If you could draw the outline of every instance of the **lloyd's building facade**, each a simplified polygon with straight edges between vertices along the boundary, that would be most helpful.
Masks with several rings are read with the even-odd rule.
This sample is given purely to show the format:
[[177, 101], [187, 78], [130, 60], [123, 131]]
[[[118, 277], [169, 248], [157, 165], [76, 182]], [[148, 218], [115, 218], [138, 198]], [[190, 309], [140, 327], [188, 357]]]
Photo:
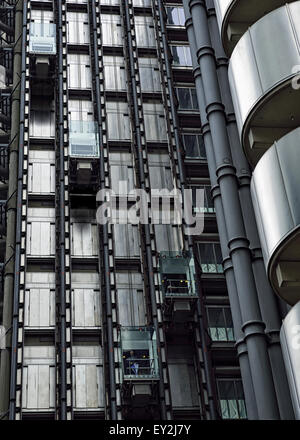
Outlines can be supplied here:
[[[297, 336], [299, 325], [298, 226], [299, 222], [297, 128], [300, 124], [298, 97], [300, 2], [224, 0], [54, 0], [1, 0], [0, 5], [0, 109], [1, 275], [0, 316], [1, 320], [0, 401], [1, 419], [97, 419], [214, 420], [223, 418], [278, 419], [299, 418], [299, 352]], [[148, 207], [152, 190], [191, 189], [193, 213], [204, 220], [204, 229], [191, 235], [187, 224], [176, 223], [174, 202], [168, 220], [154, 225], [150, 217], [144, 223], [101, 222], [102, 202], [99, 190], [113, 190], [116, 206], [112, 217], [124, 218], [134, 201], [123, 196], [134, 188], [144, 191]], [[202, 195], [200, 203], [196, 196], [199, 189]]]

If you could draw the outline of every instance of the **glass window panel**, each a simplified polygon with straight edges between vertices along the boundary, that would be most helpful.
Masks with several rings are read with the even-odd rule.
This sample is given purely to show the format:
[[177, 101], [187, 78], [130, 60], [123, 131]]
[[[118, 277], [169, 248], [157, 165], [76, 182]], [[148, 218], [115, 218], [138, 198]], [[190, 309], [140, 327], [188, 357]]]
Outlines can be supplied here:
[[202, 135], [192, 134], [183, 134], [183, 142], [187, 158], [193, 158], [206, 159], [206, 155], [205, 148]]
[[178, 14], [178, 24], [184, 26], [185, 24], [185, 19], [184, 8], [180, 7], [177, 8]]
[[177, 8], [175, 7], [167, 7], [167, 20], [168, 24], [171, 24], [176, 25], [178, 20]]
[[242, 384], [242, 381], [238, 379], [232, 379], [230, 380], [218, 380], [217, 384], [222, 418], [227, 419], [232, 419], [247, 418], [244, 396]]
[[210, 243], [202, 243], [199, 245], [200, 255], [201, 267], [203, 272], [206, 273], [212, 272], [216, 272], [216, 266], [214, 262], [215, 259], [213, 249], [213, 245]]
[[193, 109], [199, 110], [198, 101], [196, 91], [196, 89], [192, 89], [194, 88], [190, 89], [191, 91], [192, 101]]
[[231, 312], [229, 307], [209, 307], [207, 310], [208, 317], [209, 329], [212, 340], [217, 341], [234, 341], [233, 326], [231, 316]]
[[192, 106], [190, 90], [189, 88], [177, 88], [177, 92], [179, 104], [179, 109], [186, 110], [190, 110], [193, 108]]
[[223, 399], [220, 399], [221, 413], [221, 415], [223, 419], [227, 419], [230, 418], [229, 415], [228, 401]]
[[186, 64], [186, 59], [185, 50], [184, 46], [171, 46], [172, 53], [173, 57], [173, 64], [175, 64], [185, 66]]
[[185, 22], [185, 19], [184, 10], [182, 7], [168, 6], [167, 9], [167, 23], [171, 25], [184, 26]]
[[198, 141], [199, 151], [199, 157], [205, 159], [207, 158], [206, 153], [203, 137], [202, 135], [198, 135], [197, 137]]
[[192, 66], [192, 59], [190, 49], [189, 47], [184, 47], [185, 52], [186, 66]]
[[186, 155], [188, 157], [198, 157], [198, 149], [197, 136], [195, 135], [183, 135], [183, 138]]
[[229, 418], [232, 419], [237, 419], [239, 418], [238, 405], [237, 401], [235, 400], [228, 400], [229, 414]]
[[[202, 271], [205, 273], [223, 273], [222, 260], [220, 245], [217, 243], [198, 243], [199, 255], [201, 263]], [[217, 249], [217, 254], [216, 252]]]
[[211, 187], [209, 186], [205, 186], [205, 200], [206, 204], [207, 212], [211, 213], [215, 212], [213, 200], [211, 194]]
[[238, 401], [239, 417], [245, 419], [243, 418], [247, 418], [247, 414], [246, 409], [245, 400], [241, 399], [239, 400]]
[[221, 248], [219, 244], [214, 244], [216, 259], [217, 268], [219, 273], [221, 273], [223, 272], [222, 259], [223, 261], [221, 250]]

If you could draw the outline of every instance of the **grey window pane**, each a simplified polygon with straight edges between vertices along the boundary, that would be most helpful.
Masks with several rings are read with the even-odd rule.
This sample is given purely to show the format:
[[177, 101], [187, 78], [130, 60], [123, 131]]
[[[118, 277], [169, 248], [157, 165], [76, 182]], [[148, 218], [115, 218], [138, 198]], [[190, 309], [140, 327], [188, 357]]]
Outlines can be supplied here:
[[235, 393], [234, 381], [232, 380], [220, 380], [218, 383], [219, 395], [221, 399], [225, 399], [228, 400], [236, 398]]
[[245, 418], [247, 417], [243, 390], [242, 381], [237, 379], [232, 379], [230, 380], [218, 380], [218, 393], [219, 395], [222, 418], [230, 419]]
[[179, 55], [177, 51], [177, 47], [175, 46], [171, 46], [171, 50], [173, 58], [173, 63], [176, 64], [180, 64], [180, 60]]
[[192, 109], [191, 97], [190, 93], [190, 89], [186, 88], [178, 88], [177, 91], [179, 104], [179, 108], [181, 109], [188, 110]]
[[193, 109], [199, 110], [198, 101], [196, 91], [196, 89], [190, 89], [191, 91], [192, 99]]
[[236, 397], [239, 399], [244, 399], [244, 394], [242, 382], [241, 380], [237, 380], [235, 381], [236, 391]]
[[213, 308], [209, 308], [208, 312], [209, 316], [209, 323], [210, 323], [212, 327], [225, 327], [225, 322], [223, 312], [223, 308], [215, 307]]
[[221, 250], [221, 248], [219, 244], [215, 244], [214, 247], [215, 247], [216, 259], [217, 264], [222, 264], [222, 259], [223, 261]]
[[214, 212], [214, 205], [213, 200], [211, 194], [211, 187], [207, 186], [205, 186], [205, 198], [206, 206], [208, 210], [208, 212]]
[[221, 399], [220, 398], [221, 414], [221, 415], [223, 419], [227, 419], [230, 418], [229, 415], [229, 409], [227, 400]]
[[183, 135], [184, 144], [187, 158], [188, 157], [198, 157], [199, 153], [198, 154], [198, 149], [197, 136], [195, 135]]
[[186, 65], [186, 60], [185, 51], [183, 46], [171, 46], [173, 58], [173, 63], [179, 65]]
[[202, 134], [197, 136], [199, 148], [199, 156], [202, 158], [206, 159], [206, 152], [204, 143]]
[[185, 18], [184, 11], [182, 7], [178, 7], [168, 6], [167, 9], [167, 20], [168, 24], [180, 26], [184, 26], [185, 22]]
[[226, 325], [228, 327], [233, 327], [232, 316], [230, 308], [224, 308], [224, 310]]
[[176, 25], [178, 20], [177, 8], [175, 7], [167, 7], [167, 20], [168, 24], [172, 24]]
[[238, 400], [238, 405], [240, 418], [247, 418], [247, 414], [246, 409], [245, 400], [241, 399], [242, 400]]
[[178, 17], [179, 21], [178, 24], [184, 26], [185, 24], [185, 18], [184, 9], [181, 7], [177, 8], [178, 10]]
[[237, 401], [235, 400], [228, 400], [229, 414], [229, 418], [232, 419], [237, 419], [239, 418], [238, 405]]
[[206, 273], [211, 272], [216, 272], [215, 258], [213, 250], [213, 245], [210, 243], [202, 243], [199, 245], [200, 257], [202, 271]]

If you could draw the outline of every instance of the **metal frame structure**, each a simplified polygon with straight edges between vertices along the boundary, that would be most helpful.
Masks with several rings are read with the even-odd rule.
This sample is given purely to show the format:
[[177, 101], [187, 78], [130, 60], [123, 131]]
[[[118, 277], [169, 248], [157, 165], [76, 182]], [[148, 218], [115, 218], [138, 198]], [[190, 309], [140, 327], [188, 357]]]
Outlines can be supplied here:
[[[242, 344], [238, 352], [244, 355], [247, 351], [251, 376], [247, 380], [248, 371], [248, 361], [241, 363], [242, 372], [245, 382], [248, 396], [252, 395], [252, 386], [256, 397], [249, 399], [249, 413], [256, 414], [256, 401], [258, 416], [262, 418], [279, 418], [278, 402], [276, 393], [281, 393], [284, 388], [279, 382], [285, 379], [280, 358], [282, 356], [275, 347], [278, 368], [281, 369], [282, 375], [276, 373], [273, 380], [268, 343], [268, 337], [265, 330], [271, 319], [276, 324], [278, 311], [273, 304], [271, 313], [266, 315], [260, 307], [258, 295], [259, 283], [265, 283], [265, 278], [259, 281], [255, 277], [252, 265], [253, 256], [248, 236], [253, 242], [254, 238], [253, 233], [247, 234], [249, 225], [244, 219], [239, 192], [239, 181], [233, 161], [227, 129], [227, 117], [221, 95], [217, 74], [215, 52], [212, 45], [208, 23], [208, 17], [215, 17], [210, 8], [207, 7], [206, 2], [195, 0], [183, 0], [187, 20], [186, 25], [188, 30], [191, 49], [194, 54], [194, 73], [201, 116], [205, 133], [205, 143], [210, 171], [210, 177], [214, 183], [216, 174], [218, 187], [215, 188], [215, 197], [221, 195], [221, 204], [216, 207], [219, 228], [225, 230], [223, 236], [227, 237], [227, 244], [229, 248], [229, 254], [223, 247], [223, 256], [229, 270], [232, 264], [238, 296], [237, 300], [234, 282], [230, 274], [229, 294], [232, 306], [237, 313], [233, 313], [238, 333], [246, 343], [246, 347]], [[264, 368], [260, 375], [256, 375], [258, 358], [262, 361]], [[289, 403], [285, 416], [291, 413], [291, 407]], [[242, 319], [241, 328], [238, 323], [240, 315]], [[193, 21], [197, 22], [197, 27], [193, 26]], [[285, 401], [284, 393], [281, 397]], [[221, 61], [221, 67], [225, 64]], [[280, 408], [284, 414], [285, 410]]]
[[56, 3], [57, 31], [57, 95], [56, 99], [57, 105], [57, 143], [56, 148], [57, 166], [56, 170], [57, 176], [56, 211], [57, 215], [56, 224], [57, 245], [56, 275], [57, 279], [56, 283], [57, 287], [56, 298], [56, 317], [57, 321], [56, 328], [57, 374], [57, 419], [66, 420], [73, 418], [72, 393], [72, 341], [71, 306], [71, 266], [70, 243], [70, 202], [68, 188], [68, 142], [67, 97], [68, 90], [66, 76], [66, 57], [67, 53], [66, 36], [66, 0], [60, 0]]
[[[115, 278], [115, 266], [113, 248], [113, 231], [110, 224], [99, 225], [99, 265], [100, 283], [105, 293], [103, 296], [103, 307], [105, 311], [105, 316], [103, 316], [103, 344], [108, 345], [105, 351], [106, 367], [106, 408], [107, 416], [112, 420], [121, 419], [120, 396], [120, 385], [117, 378], [120, 378], [120, 370], [117, 364], [117, 316], [116, 301]], [[109, 160], [109, 152], [107, 141], [104, 83], [103, 48], [101, 38], [100, 7], [98, 2], [88, 0], [88, 6], [90, 21], [92, 68], [93, 75], [95, 116], [97, 121], [100, 147], [99, 172], [99, 190], [103, 191], [110, 188]]]
[[[173, 167], [177, 180], [177, 184], [183, 194], [186, 187], [186, 179], [182, 157], [182, 145], [179, 130], [179, 125], [173, 91], [173, 81], [168, 46], [164, 8], [163, 3], [159, 0], [153, 1], [153, 6], [157, 39], [160, 44], [159, 57], [161, 69], [161, 76], [163, 87], [163, 99], [168, 121], [168, 129], [171, 147], [170, 156], [172, 157]], [[205, 316], [202, 290], [198, 279], [198, 291], [199, 297], [197, 303], [197, 312], [195, 316], [195, 321], [199, 324], [195, 326], [195, 346], [198, 354], [199, 376], [199, 381], [201, 389], [202, 415], [203, 419], [215, 419], [217, 414], [214, 385], [212, 379], [213, 375], [211, 361], [208, 348], [208, 342], [205, 330]], [[186, 224], [182, 229], [186, 249], [194, 253], [194, 246], [192, 238], [185, 233]], [[202, 379], [205, 378], [205, 383]]]
[[[100, 0], [73, 3], [66, 0], [40, 2], [19, 0], [13, 5], [7, 2], [10, 17], [8, 22], [0, 21], [0, 31], [15, 21], [15, 44], [10, 31], [8, 47], [1, 51], [12, 69], [12, 45], [14, 49], [14, 88], [3, 90], [3, 99], [12, 100], [0, 122], [12, 125], [10, 143], [4, 139], [0, 146], [1, 182], [6, 185], [8, 175], [5, 165], [8, 155], [2, 154], [9, 149], [10, 174], [7, 202], [7, 251], [4, 266], [4, 323], [8, 329], [8, 347], [1, 355], [1, 409], [3, 418], [15, 419], [48, 417], [63, 421], [78, 418], [106, 418], [112, 420], [132, 419], [137, 414], [143, 414], [150, 418], [167, 420], [180, 419], [182, 413], [203, 420], [220, 419], [217, 399], [216, 374], [206, 315], [206, 295], [200, 264], [196, 264], [196, 281], [198, 297], [191, 299], [191, 319], [180, 326], [182, 339], [189, 340], [189, 353], [197, 397], [193, 407], [181, 409], [173, 405], [174, 382], [168, 356], [180, 331], [166, 319], [159, 267], [158, 235], [149, 215], [148, 224], [139, 225], [137, 234], [140, 246], [140, 259], [120, 258], [115, 250], [116, 228], [112, 224], [97, 225], [98, 251], [84, 260], [72, 251], [73, 208], [87, 195], [81, 188], [76, 188], [77, 159], [71, 157], [69, 149], [69, 100], [87, 99], [93, 107], [100, 147], [99, 158], [84, 157], [85, 164], [92, 163], [93, 179], [97, 175], [97, 183], [88, 188], [89, 203], [97, 208], [102, 206], [95, 190], [110, 190], [113, 179], [109, 155], [120, 150], [115, 141], [110, 142], [107, 104], [112, 101], [128, 102], [131, 138], [119, 142], [124, 152], [132, 155], [133, 180], [137, 188], [146, 191], [150, 204], [151, 182], [151, 154], [164, 153], [169, 165], [171, 179], [177, 189], [183, 191], [189, 183], [182, 144], [181, 122], [174, 87], [193, 80], [192, 70], [182, 71], [179, 81], [172, 67], [169, 44], [171, 31], [176, 36], [177, 30], [168, 30], [163, 0], [153, 0], [145, 6], [130, 0], [121, 0], [119, 4], [101, 4]], [[217, 86], [212, 47], [197, 35], [197, 44], [191, 17], [186, 24], [192, 50], [199, 55], [202, 77], [199, 73], [198, 62], [194, 54], [194, 76], [198, 93], [201, 121], [197, 121], [194, 113], [186, 117], [193, 121], [193, 127], [204, 135], [223, 252], [226, 279], [228, 285], [243, 378], [245, 385], [247, 405], [251, 417], [270, 415], [267, 409], [256, 407], [257, 384], [249, 373], [255, 368], [254, 358], [259, 352], [269, 364], [269, 351], [276, 354], [276, 342], [268, 346], [264, 328], [264, 320], [272, 331], [273, 316], [265, 314], [261, 320], [258, 301], [249, 299], [250, 292], [256, 294], [253, 264], [260, 270], [261, 259], [258, 251], [253, 260], [251, 252], [256, 249], [256, 237], [252, 229], [250, 247], [242, 220], [227, 221], [230, 210], [234, 208], [241, 218], [247, 216], [240, 206], [239, 195], [248, 196], [248, 176], [236, 175], [229, 144], [225, 135], [226, 123], [218, 90], [210, 87], [211, 81]], [[120, 357], [122, 328], [117, 276], [122, 272], [136, 272], [141, 278], [139, 290], [143, 302], [145, 326], [151, 327], [157, 338], [159, 375], [144, 382], [152, 392], [151, 398], [136, 408], [132, 391], [137, 381], [123, 377], [124, 360]], [[22, 391], [24, 384], [24, 340], [29, 336], [25, 342], [43, 346], [52, 341], [55, 355], [51, 365], [55, 371], [55, 389], [54, 406], [49, 404], [45, 411], [39, 406], [22, 411]], [[98, 349], [103, 348], [104, 375], [100, 378], [105, 407], [95, 405], [85, 411], [76, 406], [77, 378], [74, 369], [74, 347], [95, 342]], [[47, 328], [26, 328], [26, 263], [33, 272], [33, 265], [41, 266], [35, 271], [52, 270], [55, 277], [55, 323]], [[49, 77], [38, 78], [39, 84], [49, 82], [55, 105], [55, 140], [49, 137], [30, 139], [30, 104], [35, 84], [29, 77], [37, 59], [44, 62], [48, 56]], [[102, 305], [101, 324], [91, 328], [73, 326], [72, 275], [79, 269], [98, 273], [100, 293], [97, 298]], [[28, 258], [27, 219], [28, 208], [44, 204], [55, 209], [55, 221], [47, 217], [47, 222], [55, 225], [55, 250], [53, 254], [41, 253], [42, 261], [35, 255]], [[56, 56], [29, 53], [29, 31], [34, 9], [53, 13], [56, 26]], [[53, 159], [55, 191], [29, 194], [29, 154], [32, 145], [32, 151], [45, 149]], [[166, 139], [153, 143], [147, 138], [144, 105], [152, 100], [160, 104], [166, 125]], [[68, 82], [69, 54], [88, 54], [91, 85], [70, 89]], [[105, 82], [105, 55], [121, 56], [125, 62], [124, 67], [127, 90], [107, 90]], [[105, 47], [102, 22], [102, 14], [119, 14], [124, 38], [118, 47]], [[156, 58], [162, 92], [147, 92], [142, 89], [141, 61], [143, 57]], [[74, 11], [86, 14], [88, 23], [84, 23], [88, 38], [78, 50], [68, 41], [69, 17]], [[139, 48], [136, 24], [141, 14], [153, 21], [155, 46]], [[188, 224], [175, 231], [181, 244], [178, 251], [195, 253], [197, 238], [191, 238], [187, 233]], [[265, 377], [271, 391], [272, 418], [279, 414], [272, 386], [270, 369], [266, 368]], [[193, 177], [202, 179], [203, 165], [194, 164]], [[197, 2], [193, 0], [185, 8], [195, 11]], [[248, 296], [241, 296], [246, 282], [241, 273], [246, 276]], [[226, 64], [224, 59], [221, 68], [224, 76]], [[9, 120], [10, 106], [15, 117]], [[203, 30], [207, 36], [207, 18]]]
[[[137, 179], [140, 188], [149, 194], [150, 190], [149, 171], [147, 157], [147, 150], [143, 117], [142, 95], [140, 85], [137, 49], [134, 21], [134, 13], [132, 1], [129, 0], [126, 5], [124, 1], [121, 2], [121, 12], [123, 16], [124, 28], [126, 31], [127, 49], [126, 56], [127, 60], [128, 76], [130, 84], [128, 96], [132, 113], [132, 119], [134, 123], [133, 131], [135, 144], [136, 171]], [[144, 244], [143, 273], [147, 274], [148, 290], [150, 298], [151, 310], [151, 319], [158, 338], [158, 359], [160, 375], [159, 386], [159, 395], [161, 414], [162, 419], [169, 419], [172, 417], [171, 408], [171, 399], [168, 381], [168, 373], [163, 360], [166, 356], [165, 352], [166, 346], [161, 309], [162, 305], [160, 299], [160, 288], [158, 282], [157, 268], [154, 264], [153, 259], [153, 254], [157, 254], [150, 220], [149, 224], [141, 225], [140, 229], [141, 235], [141, 240]]]

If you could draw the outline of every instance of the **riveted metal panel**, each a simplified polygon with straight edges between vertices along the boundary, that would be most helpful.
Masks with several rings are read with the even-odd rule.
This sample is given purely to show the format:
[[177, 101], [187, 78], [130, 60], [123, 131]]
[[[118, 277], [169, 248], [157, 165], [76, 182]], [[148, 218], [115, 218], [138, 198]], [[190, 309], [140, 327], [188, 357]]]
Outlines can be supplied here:
[[144, 120], [146, 137], [147, 141], [167, 141], [167, 132], [165, 116], [164, 108], [162, 104], [148, 103], [144, 103], [143, 106]]
[[24, 320], [25, 327], [29, 327], [44, 328], [54, 327], [55, 323], [55, 289], [46, 288], [36, 288], [26, 289], [25, 294], [25, 322]]
[[93, 105], [92, 101], [85, 99], [70, 99], [68, 102], [68, 111], [70, 119], [70, 120], [79, 121], [92, 121], [94, 120], [93, 109]]
[[55, 208], [41, 208], [35, 207], [33, 208], [28, 208], [27, 237], [27, 255], [34, 256], [55, 256]]
[[191, 407], [199, 405], [197, 375], [194, 364], [192, 350], [191, 346], [187, 344], [183, 345], [169, 345], [168, 350], [169, 356], [168, 363], [172, 400], [173, 407]]
[[100, 316], [101, 312], [100, 301], [100, 292], [94, 289], [84, 288], [76, 288], [72, 290], [72, 323], [73, 327], [97, 327], [101, 325]]
[[91, 89], [92, 85], [90, 59], [89, 55], [81, 54], [68, 54], [68, 84], [69, 88], [74, 89]]
[[146, 309], [142, 277], [140, 273], [132, 272], [127, 272], [117, 272], [116, 275], [117, 297], [118, 308], [119, 324], [125, 326], [133, 326], [146, 325], [147, 323]]
[[80, 344], [73, 344], [72, 356], [73, 362], [73, 382], [74, 404], [74, 409], [102, 409], [104, 405], [104, 383], [103, 368], [102, 351], [100, 346], [86, 343]]
[[22, 395], [22, 405], [24, 411], [41, 411], [54, 410], [55, 406], [55, 392], [56, 388], [55, 381], [55, 351], [54, 346], [46, 346], [38, 345], [26, 346], [25, 344], [24, 351], [23, 386]]
[[67, 12], [67, 40], [69, 44], [89, 44], [89, 34], [88, 17], [87, 13], [80, 12]]
[[190, 362], [184, 359], [177, 360], [169, 359], [168, 364], [169, 368], [169, 372], [171, 391], [172, 401], [173, 407], [191, 407], [199, 405], [199, 401], [197, 393], [196, 373], [195, 372], [194, 365]]
[[119, 56], [104, 56], [103, 59], [104, 64], [104, 68], [105, 86], [106, 90], [127, 90], [127, 82], [125, 65], [125, 61], [123, 57]]
[[55, 138], [55, 112], [52, 110], [45, 110], [46, 105], [42, 108], [32, 108], [30, 115], [30, 136], [40, 138]]
[[98, 255], [98, 227], [96, 223], [95, 215], [95, 211], [91, 210], [78, 210], [72, 211], [71, 220], [71, 233], [72, 255], [78, 257], [90, 257]]
[[135, 16], [135, 26], [137, 45], [139, 47], [150, 47], [148, 48], [156, 47], [156, 42], [154, 24], [153, 19], [152, 17], [144, 16]]
[[123, 31], [121, 23], [121, 19], [120, 15], [101, 14], [102, 38], [102, 42], [104, 46], [123, 46]]
[[149, 157], [149, 170], [151, 185], [151, 189], [166, 189], [171, 190], [174, 188], [174, 184], [173, 180], [172, 175], [171, 165], [169, 157], [167, 154], [154, 153], [150, 153], [148, 157]]
[[110, 164], [111, 186], [112, 190], [117, 194], [122, 193], [126, 193], [127, 191], [131, 191], [134, 187], [134, 170], [132, 160], [132, 156], [128, 153], [111, 152], [110, 155]]
[[165, 250], [172, 251], [179, 251], [182, 247], [182, 237], [180, 229], [176, 226], [167, 224], [165, 225], [157, 224], [159, 225], [154, 225], [155, 233], [156, 247], [158, 252], [165, 251]]
[[32, 9], [31, 12], [31, 20], [36, 21], [49, 22], [53, 22], [54, 17], [53, 12], [53, 11], [48, 10]]
[[127, 103], [121, 102], [106, 102], [107, 119], [108, 131], [108, 136], [109, 140], [131, 140], [131, 127], [129, 113], [129, 108]]
[[133, 0], [133, 6], [146, 7], [151, 7], [151, 0]]
[[139, 71], [140, 75], [141, 85], [142, 92], [161, 92], [161, 83], [159, 67], [158, 60], [157, 58], [143, 58], [145, 57], [139, 59]]
[[28, 185], [28, 192], [38, 194], [51, 194], [55, 193], [55, 152], [47, 150], [43, 151], [39, 150], [31, 150], [29, 153]]

